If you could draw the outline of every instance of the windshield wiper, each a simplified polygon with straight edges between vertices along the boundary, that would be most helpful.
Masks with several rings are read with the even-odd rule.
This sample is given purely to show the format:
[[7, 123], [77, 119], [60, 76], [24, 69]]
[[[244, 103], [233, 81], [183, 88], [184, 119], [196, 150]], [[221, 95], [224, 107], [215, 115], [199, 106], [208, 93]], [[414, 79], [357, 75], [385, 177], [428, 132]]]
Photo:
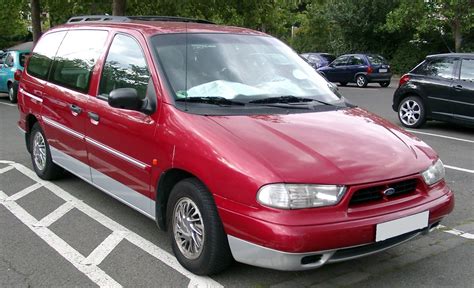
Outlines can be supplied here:
[[299, 97], [291, 95], [285, 95], [287, 96], [272, 97], [254, 100], [249, 102], [249, 103], [258, 104], [269, 104], [276, 103], [293, 104], [302, 103], [306, 104], [310, 102], [317, 102], [326, 105], [334, 105], [329, 103], [311, 98]]
[[197, 103], [202, 103], [216, 105], [226, 105], [224, 106], [235, 105], [243, 106], [246, 104], [245, 103], [232, 100], [223, 97], [215, 96], [206, 96], [202, 97], [194, 97], [180, 98], [175, 100], [180, 102]]

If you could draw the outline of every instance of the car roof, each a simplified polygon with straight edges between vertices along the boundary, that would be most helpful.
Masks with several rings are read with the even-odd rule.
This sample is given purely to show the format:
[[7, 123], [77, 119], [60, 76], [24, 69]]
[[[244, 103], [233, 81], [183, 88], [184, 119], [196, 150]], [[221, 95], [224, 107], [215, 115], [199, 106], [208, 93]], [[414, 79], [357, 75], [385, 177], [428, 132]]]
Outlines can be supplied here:
[[457, 57], [468, 58], [474, 58], [474, 53], [443, 53], [441, 54], [436, 54], [425, 56], [428, 58], [445, 57], [454, 57], [459, 58]]
[[113, 28], [130, 29], [140, 31], [146, 36], [151, 36], [157, 34], [188, 33], [218, 33], [237, 34], [260, 35], [268, 36], [267, 34], [257, 31], [245, 28], [212, 24], [209, 22], [204, 21], [200, 22], [196, 22], [180, 21], [178, 17], [175, 21], [171, 20], [161, 21], [144, 20], [129, 18], [125, 21], [87, 21], [67, 23], [53, 28], [52, 30], [76, 28], [82, 28], [86, 27], [91, 28]]

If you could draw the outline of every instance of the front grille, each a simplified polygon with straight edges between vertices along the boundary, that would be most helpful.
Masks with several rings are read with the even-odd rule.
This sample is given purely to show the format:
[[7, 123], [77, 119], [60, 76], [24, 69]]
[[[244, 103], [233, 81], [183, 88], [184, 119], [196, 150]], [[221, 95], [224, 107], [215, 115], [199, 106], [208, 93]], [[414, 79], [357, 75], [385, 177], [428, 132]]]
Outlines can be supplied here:
[[[375, 201], [381, 200], [385, 198], [389, 199], [398, 197], [402, 195], [410, 194], [415, 192], [418, 180], [416, 179], [410, 179], [384, 185], [379, 185], [361, 189], [356, 191], [353, 195], [351, 199], [350, 204], [358, 204]], [[393, 188], [394, 190], [393, 194], [386, 196], [382, 193], [389, 188]]]

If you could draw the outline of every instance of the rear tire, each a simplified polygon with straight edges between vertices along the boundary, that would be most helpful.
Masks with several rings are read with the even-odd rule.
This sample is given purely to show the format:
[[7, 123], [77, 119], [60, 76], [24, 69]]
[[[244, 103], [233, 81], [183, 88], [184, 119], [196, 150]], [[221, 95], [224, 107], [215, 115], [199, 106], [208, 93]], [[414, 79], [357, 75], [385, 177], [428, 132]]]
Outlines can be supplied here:
[[233, 260], [226, 235], [215, 204], [213, 198], [208, 190], [200, 181], [195, 178], [188, 178], [177, 183], [172, 190], [167, 205], [167, 225], [171, 240], [173, 251], [179, 263], [184, 267], [193, 273], [199, 275], [209, 275], [218, 273], [224, 270], [231, 264]]
[[363, 75], [358, 75], [356, 78], [356, 83], [358, 87], [363, 88], [367, 86], [368, 85], [368, 81], [366, 77]]
[[417, 96], [410, 96], [403, 99], [400, 103], [398, 109], [398, 115], [399, 119], [403, 126], [410, 128], [418, 128], [422, 126], [426, 121], [426, 114], [424, 104], [421, 98]]
[[10, 83], [8, 86], [8, 91], [9, 101], [12, 103], [17, 103], [17, 94], [16, 94], [14, 89], [13, 87], [13, 83]]
[[49, 145], [43, 132], [38, 122], [36, 122], [33, 126], [30, 133], [30, 146], [31, 156], [33, 167], [37, 175], [42, 179], [47, 180], [51, 180], [59, 178], [63, 174], [63, 169], [54, 163], [53, 163], [52, 159]]
[[381, 82], [379, 83], [381, 87], [385, 87], [384, 88], [389, 86], [390, 85], [390, 81], [385, 81], [387, 82]]

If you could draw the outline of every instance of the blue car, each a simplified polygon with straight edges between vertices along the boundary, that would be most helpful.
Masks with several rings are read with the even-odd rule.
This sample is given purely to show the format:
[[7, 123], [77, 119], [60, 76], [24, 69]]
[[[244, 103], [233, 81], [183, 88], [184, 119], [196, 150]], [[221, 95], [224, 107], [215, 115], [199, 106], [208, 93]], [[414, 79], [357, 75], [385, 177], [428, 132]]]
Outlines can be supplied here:
[[16, 94], [14, 87], [14, 75], [15, 71], [19, 70], [23, 70], [24, 65], [26, 57], [30, 54], [30, 50], [18, 50], [16, 51], [9, 51], [5, 52], [0, 60], [0, 92], [4, 92], [8, 93], [9, 99], [12, 103], [16, 103], [17, 99]]
[[333, 55], [328, 53], [304, 53], [300, 55], [300, 56], [306, 60], [313, 68], [317, 69], [321, 67], [324, 67], [328, 65], [336, 59], [337, 58]]
[[382, 56], [373, 54], [347, 54], [338, 57], [331, 63], [328, 66], [317, 69], [322, 75], [332, 82], [339, 82], [343, 87], [348, 83], [355, 83], [359, 87], [366, 87], [368, 83], [378, 83], [383, 87], [388, 87], [390, 84], [392, 74], [388, 63]]

